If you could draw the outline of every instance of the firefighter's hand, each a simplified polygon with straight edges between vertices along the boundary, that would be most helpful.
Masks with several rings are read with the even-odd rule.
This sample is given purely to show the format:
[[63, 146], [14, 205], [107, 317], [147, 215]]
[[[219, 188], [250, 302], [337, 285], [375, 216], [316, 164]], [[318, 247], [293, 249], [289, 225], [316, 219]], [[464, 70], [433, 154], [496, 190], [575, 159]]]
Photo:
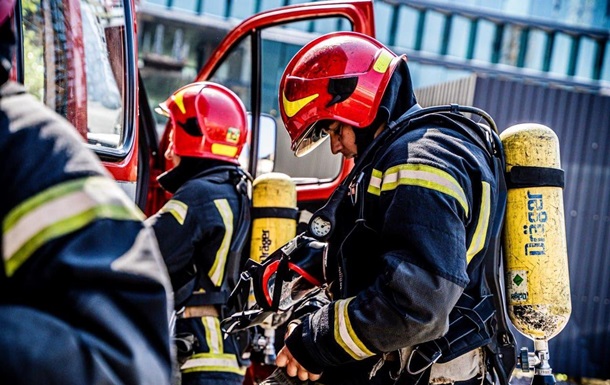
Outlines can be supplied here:
[[279, 367], [285, 367], [287, 373], [291, 378], [296, 376], [302, 381], [308, 380], [312, 381], [316, 381], [320, 378], [320, 374], [314, 374], [307, 371], [304, 367], [300, 365], [292, 355], [285, 345], [279, 352], [276, 359], [276, 365]]
[[[291, 378], [296, 376], [302, 381], [308, 380], [312, 381], [316, 381], [320, 378], [320, 374], [314, 374], [309, 372], [301, 365], [297, 361], [292, 355], [286, 346], [285, 346], [277, 353], [276, 364], [279, 367], [285, 367], [287, 373]], [[293, 330], [297, 324], [292, 323], [288, 325], [286, 337], [291, 334]]]

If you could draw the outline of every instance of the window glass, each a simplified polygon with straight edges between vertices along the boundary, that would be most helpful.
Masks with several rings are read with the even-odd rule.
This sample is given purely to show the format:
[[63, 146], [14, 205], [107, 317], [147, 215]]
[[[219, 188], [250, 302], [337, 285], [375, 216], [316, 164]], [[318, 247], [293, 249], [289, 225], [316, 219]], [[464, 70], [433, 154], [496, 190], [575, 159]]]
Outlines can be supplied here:
[[215, 71], [210, 80], [226, 86], [238, 95], [246, 107], [249, 112], [251, 109], [251, 95], [252, 69], [251, 65], [252, 61], [251, 44], [250, 36], [246, 36], [238, 45], [234, 47], [219, 68]]
[[122, 146], [125, 135], [125, 117], [123, 110], [126, 91], [124, 81], [127, 71], [125, 67], [125, 16], [122, 1], [84, 0], [79, 3], [56, 1], [24, 0], [22, 4], [24, 25], [24, 83], [29, 92], [36, 96], [48, 106], [69, 120], [87, 138], [89, 143], [107, 149], [117, 149]]
[[[262, 55], [262, 91], [261, 112], [275, 119], [277, 124], [277, 135], [274, 136], [275, 146], [273, 169], [266, 167], [257, 167], [258, 173], [274, 171], [284, 173], [294, 178], [299, 183], [311, 183], [333, 179], [338, 175], [342, 161], [342, 157], [332, 155], [328, 144], [322, 145], [313, 152], [302, 158], [296, 158], [290, 149], [290, 140], [279, 115], [278, 102], [279, 83], [284, 70], [290, 60], [302, 46], [324, 32], [331, 26], [339, 27], [345, 30], [351, 30], [351, 23], [345, 18], [328, 18], [313, 22], [309, 21], [285, 24], [281, 26], [268, 28], [262, 31], [261, 51]], [[249, 110], [251, 109], [251, 84], [252, 58], [249, 35], [226, 57], [221, 65], [213, 75], [212, 80], [226, 85], [240, 96]], [[314, 29], [314, 32], [303, 32], [304, 25]], [[260, 135], [261, 142], [272, 136]], [[259, 143], [259, 148], [267, 143]]]

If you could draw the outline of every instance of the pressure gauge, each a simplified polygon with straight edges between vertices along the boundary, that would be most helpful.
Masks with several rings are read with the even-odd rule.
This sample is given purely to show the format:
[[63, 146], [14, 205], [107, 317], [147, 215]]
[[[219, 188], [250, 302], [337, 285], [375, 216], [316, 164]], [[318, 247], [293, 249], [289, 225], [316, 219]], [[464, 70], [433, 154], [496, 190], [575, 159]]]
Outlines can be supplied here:
[[320, 239], [326, 237], [330, 233], [331, 229], [331, 223], [320, 216], [314, 216], [311, 221], [309, 225], [310, 230], [312, 235]]

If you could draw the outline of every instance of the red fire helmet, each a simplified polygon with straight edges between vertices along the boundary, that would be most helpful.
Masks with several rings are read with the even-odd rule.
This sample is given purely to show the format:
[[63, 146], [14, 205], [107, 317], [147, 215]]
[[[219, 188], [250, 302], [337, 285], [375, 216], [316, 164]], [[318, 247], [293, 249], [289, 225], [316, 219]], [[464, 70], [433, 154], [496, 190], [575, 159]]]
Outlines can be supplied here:
[[218, 159], [237, 164], [239, 156], [247, 139], [248, 134], [247, 117], [244, 105], [236, 94], [224, 86], [210, 82], [195, 82], [187, 85], [175, 91], [171, 97], [159, 105], [157, 112], [169, 117], [174, 131], [173, 142], [175, 154], [181, 156]]
[[356, 128], [364, 128], [373, 123], [383, 95], [394, 71], [400, 60], [406, 60], [406, 56], [398, 56], [378, 41], [364, 34], [353, 32], [337, 32], [320, 36], [303, 47], [290, 61], [281, 78], [279, 92], [279, 103], [281, 116], [292, 141], [292, 149], [297, 157], [305, 155], [323, 142], [327, 135], [317, 122], [328, 120], [336, 120], [350, 125]]

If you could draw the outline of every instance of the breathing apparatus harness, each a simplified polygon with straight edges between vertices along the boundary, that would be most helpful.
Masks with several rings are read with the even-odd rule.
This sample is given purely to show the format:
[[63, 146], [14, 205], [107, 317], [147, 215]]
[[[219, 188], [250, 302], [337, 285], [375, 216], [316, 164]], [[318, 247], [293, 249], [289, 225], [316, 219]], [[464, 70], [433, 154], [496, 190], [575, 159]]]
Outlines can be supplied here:
[[[510, 375], [516, 364], [516, 351], [514, 337], [508, 326], [509, 322], [505, 304], [502, 282], [501, 234], [505, 214], [507, 189], [504, 174], [504, 154], [496, 125], [492, 118], [484, 111], [475, 107], [452, 104], [425, 108], [415, 105], [402, 116], [387, 126], [362, 153], [354, 167], [342, 183], [333, 193], [324, 206], [312, 215], [308, 225], [308, 233], [319, 241], [327, 241], [332, 234], [336, 224], [336, 214], [340, 204], [346, 197], [350, 191], [358, 191], [359, 186], [365, 175], [364, 171], [379, 152], [396, 138], [410, 131], [438, 121], [454, 121], [451, 127], [465, 136], [487, 153], [491, 168], [497, 180], [499, 192], [489, 244], [486, 253], [479, 262], [484, 264], [485, 278], [491, 294], [483, 294], [486, 290], [481, 287], [482, 299], [476, 300], [464, 293], [458, 301], [455, 310], [450, 317], [450, 325], [448, 333], [439, 339], [421, 344], [415, 347], [408, 358], [405, 369], [407, 374], [416, 381], [427, 381], [432, 364], [439, 362], [447, 362], [475, 348], [485, 346], [489, 359], [489, 369], [499, 384], [507, 385]], [[461, 113], [471, 113], [484, 119], [488, 125], [475, 124]], [[364, 199], [360, 199], [360, 211], [355, 226], [365, 223], [363, 204]]]
[[[426, 381], [433, 363], [446, 362], [466, 352], [479, 347], [486, 347], [490, 371], [500, 385], [508, 385], [508, 379], [516, 364], [516, 352], [514, 338], [509, 328], [501, 279], [502, 265], [500, 242], [506, 203], [506, 184], [504, 178], [504, 156], [496, 125], [492, 118], [484, 111], [475, 107], [454, 105], [437, 106], [425, 108], [415, 105], [402, 116], [387, 126], [360, 155], [352, 170], [323, 206], [312, 215], [305, 233], [299, 235], [260, 264], [251, 260], [247, 261], [237, 286], [229, 298], [229, 302], [243, 297], [251, 286], [257, 303], [251, 308], [237, 313], [221, 322], [221, 326], [227, 334], [264, 324], [275, 328], [299, 316], [318, 309], [330, 300], [326, 292], [324, 269], [326, 265], [326, 243], [335, 229], [337, 212], [340, 204], [352, 191], [357, 191], [365, 175], [365, 171], [377, 154], [399, 136], [428, 124], [452, 121], [451, 127], [480, 147], [487, 153], [490, 164], [498, 183], [499, 194], [487, 253], [478, 262], [484, 264], [485, 278], [491, 294], [481, 287], [482, 298], [476, 299], [463, 294], [450, 318], [450, 327], [446, 336], [415, 346], [403, 370], [415, 381]], [[474, 124], [462, 113], [471, 113], [485, 120], [487, 125]], [[355, 225], [366, 222], [362, 205], [365, 199], [360, 199], [360, 213]], [[305, 281], [307, 290], [294, 290]], [[312, 245], [317, 252], [311, 252]]]

